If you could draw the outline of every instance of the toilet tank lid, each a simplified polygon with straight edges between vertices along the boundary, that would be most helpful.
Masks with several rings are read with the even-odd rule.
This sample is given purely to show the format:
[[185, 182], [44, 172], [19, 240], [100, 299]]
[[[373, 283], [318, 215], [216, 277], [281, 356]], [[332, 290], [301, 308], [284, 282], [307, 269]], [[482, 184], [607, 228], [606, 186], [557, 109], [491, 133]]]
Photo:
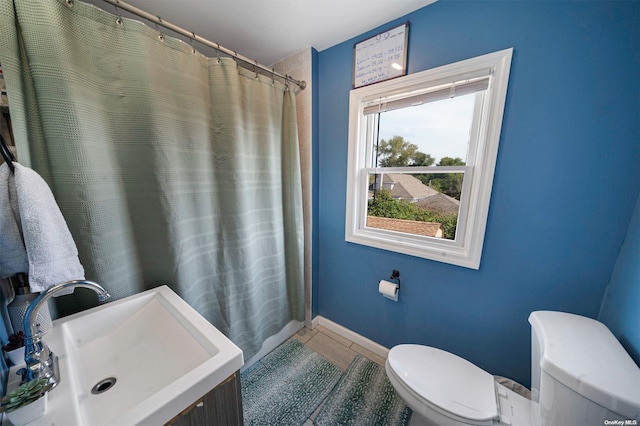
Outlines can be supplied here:
[[535, 311], [529, 317], [529, 321], [537, 334], [541, 345], [540, 367], [548, 374], [566, 386], [588, 399], [614, 412], [631, 419], [640, 419], [640, 369], [615, 337], [605, 325], [595, 320], [577, 315], [560, 312], [546, 311]]

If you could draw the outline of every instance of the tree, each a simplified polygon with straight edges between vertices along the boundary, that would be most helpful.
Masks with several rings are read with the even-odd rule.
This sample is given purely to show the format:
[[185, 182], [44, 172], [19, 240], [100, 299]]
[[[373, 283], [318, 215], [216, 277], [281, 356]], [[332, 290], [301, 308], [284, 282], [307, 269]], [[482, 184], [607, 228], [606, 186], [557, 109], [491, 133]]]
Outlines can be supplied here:
[[414, 155], [413, 161], [415, 162], [410, 166], [427, 166], [425, 167], [432, 166], [435, 162], [435, 158], [430, 155], [431, 154], [426, 154], [419, 151]]
[[454, 240], [457, 223], [457, 214], [444, 214], [418, 208], [416, 205], [404, 200], [396, 200], [391, 197], [390, 191], [385, 190], [381, 190], [376, 193], [374, 198], [369, 200], [367, 214], [371, 216], [401, 219], [428, 222], [435, 222], [440, 223], [444, 231], [444, 238]]
[[[460, 200], [462, 188], [463, 173], [436, 173], [438, 174], [423, 175], [427, 179], [421, 179], [423, 183], [438, 191], [450, 196], [458, 200]], [[462, 166], [466, 163], [460, 158], [443, 157], [439, 162], [437, 166]]]
[[368, 201], [368, 215], [372, 216], [410, 220], [414, 220], [418, 210], [416, 206], [404, 200], [396, 200], [392, 198], [390, 191], [386, 190], [381, 190], [376, 192], [374, 198]]
[[419, 166], [431, 166], [436, 161], [431, 155], [423, 153], [418, 150], [418, 146], [407, 141], [401, 136], [394, 136], [388, 140], [383, 139], [379, 142], [377, 157], [379, 167], [396, 167]]
[[[407, 141], [401, 136], [396, 135], [388, 140], [381, 139], [378, 148], [378, 166], [383, 167], [401, 167], [422, 166], [424, 167], [433, 166], [435, 162], [435, 158], [429, 154], [424, 153], [418, 150], [418, 146]], [[424, 184], [438, 191], [456, 199], [460, 200], [462, 188], [463, 173], [430, 173], [428, 174], [415, 174], [414, 176]], [[460, 158], [444, 157], [436, 164], [439, 166], [462, 166], [466, 163]]]

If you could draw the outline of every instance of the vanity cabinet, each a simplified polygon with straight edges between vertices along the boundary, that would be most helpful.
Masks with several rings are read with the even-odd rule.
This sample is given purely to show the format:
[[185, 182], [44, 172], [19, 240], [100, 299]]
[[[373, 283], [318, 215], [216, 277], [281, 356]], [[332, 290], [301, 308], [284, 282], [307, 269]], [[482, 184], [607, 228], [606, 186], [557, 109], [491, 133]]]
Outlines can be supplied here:
[[240, 374], [237, 371], [216, 387], [190, 406], [169, 422], [164, 426], [213, 426], [218, 425], [222, 426], [243, 425], [243, 419]]

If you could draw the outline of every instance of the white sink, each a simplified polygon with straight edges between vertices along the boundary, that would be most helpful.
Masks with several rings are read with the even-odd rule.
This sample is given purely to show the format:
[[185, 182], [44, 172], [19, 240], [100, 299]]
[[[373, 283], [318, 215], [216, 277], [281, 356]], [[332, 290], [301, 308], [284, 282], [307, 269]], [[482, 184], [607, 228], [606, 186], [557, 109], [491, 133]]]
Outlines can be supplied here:
[[[241, 350], [186, 303], [167, 286], [163, 286], [54, 321], [53, 330], [42, 338], [59, 358], [60, 368], [60, 384], [49, 392], [47, 414], [28, 425], [129, 425], [140, 424], [163, 425], [243, 366], [243, 356]], [[98, 394], [92, 394], [91, 389], [104, 379], [116, 378], [114, 385], [104, 384], [100, 388], [109, 388]], [[20, 379], [11, 373], [9, 381]]]

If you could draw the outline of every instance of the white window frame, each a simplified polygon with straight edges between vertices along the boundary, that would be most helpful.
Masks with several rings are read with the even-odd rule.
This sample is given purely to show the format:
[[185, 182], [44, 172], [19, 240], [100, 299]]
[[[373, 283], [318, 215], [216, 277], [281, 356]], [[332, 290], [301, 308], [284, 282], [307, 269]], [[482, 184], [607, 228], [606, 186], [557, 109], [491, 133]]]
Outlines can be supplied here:
[[[353, 90], [350, 93], [349, 139], [345, 235], [346, 241], [479, 270], [501, 130], [513, 48], [511, 48]], [[481, 78], [489, 78], [488, 88], [484, 93], [478, 92], [466, 165], [457, 167], [370, 168], [366, 161], [371, 155], [371, 121], [364, 113], [364, 109], [376, 103], [382, 106], [387, 102], [437, 89], [450, 87], [454, 94], [455, 83], [467, 82]], [[368, 173], [404, 172], [464, 172], [465, 175], [455, 240], [428, 237], [366, 227], [368, 182]]]

